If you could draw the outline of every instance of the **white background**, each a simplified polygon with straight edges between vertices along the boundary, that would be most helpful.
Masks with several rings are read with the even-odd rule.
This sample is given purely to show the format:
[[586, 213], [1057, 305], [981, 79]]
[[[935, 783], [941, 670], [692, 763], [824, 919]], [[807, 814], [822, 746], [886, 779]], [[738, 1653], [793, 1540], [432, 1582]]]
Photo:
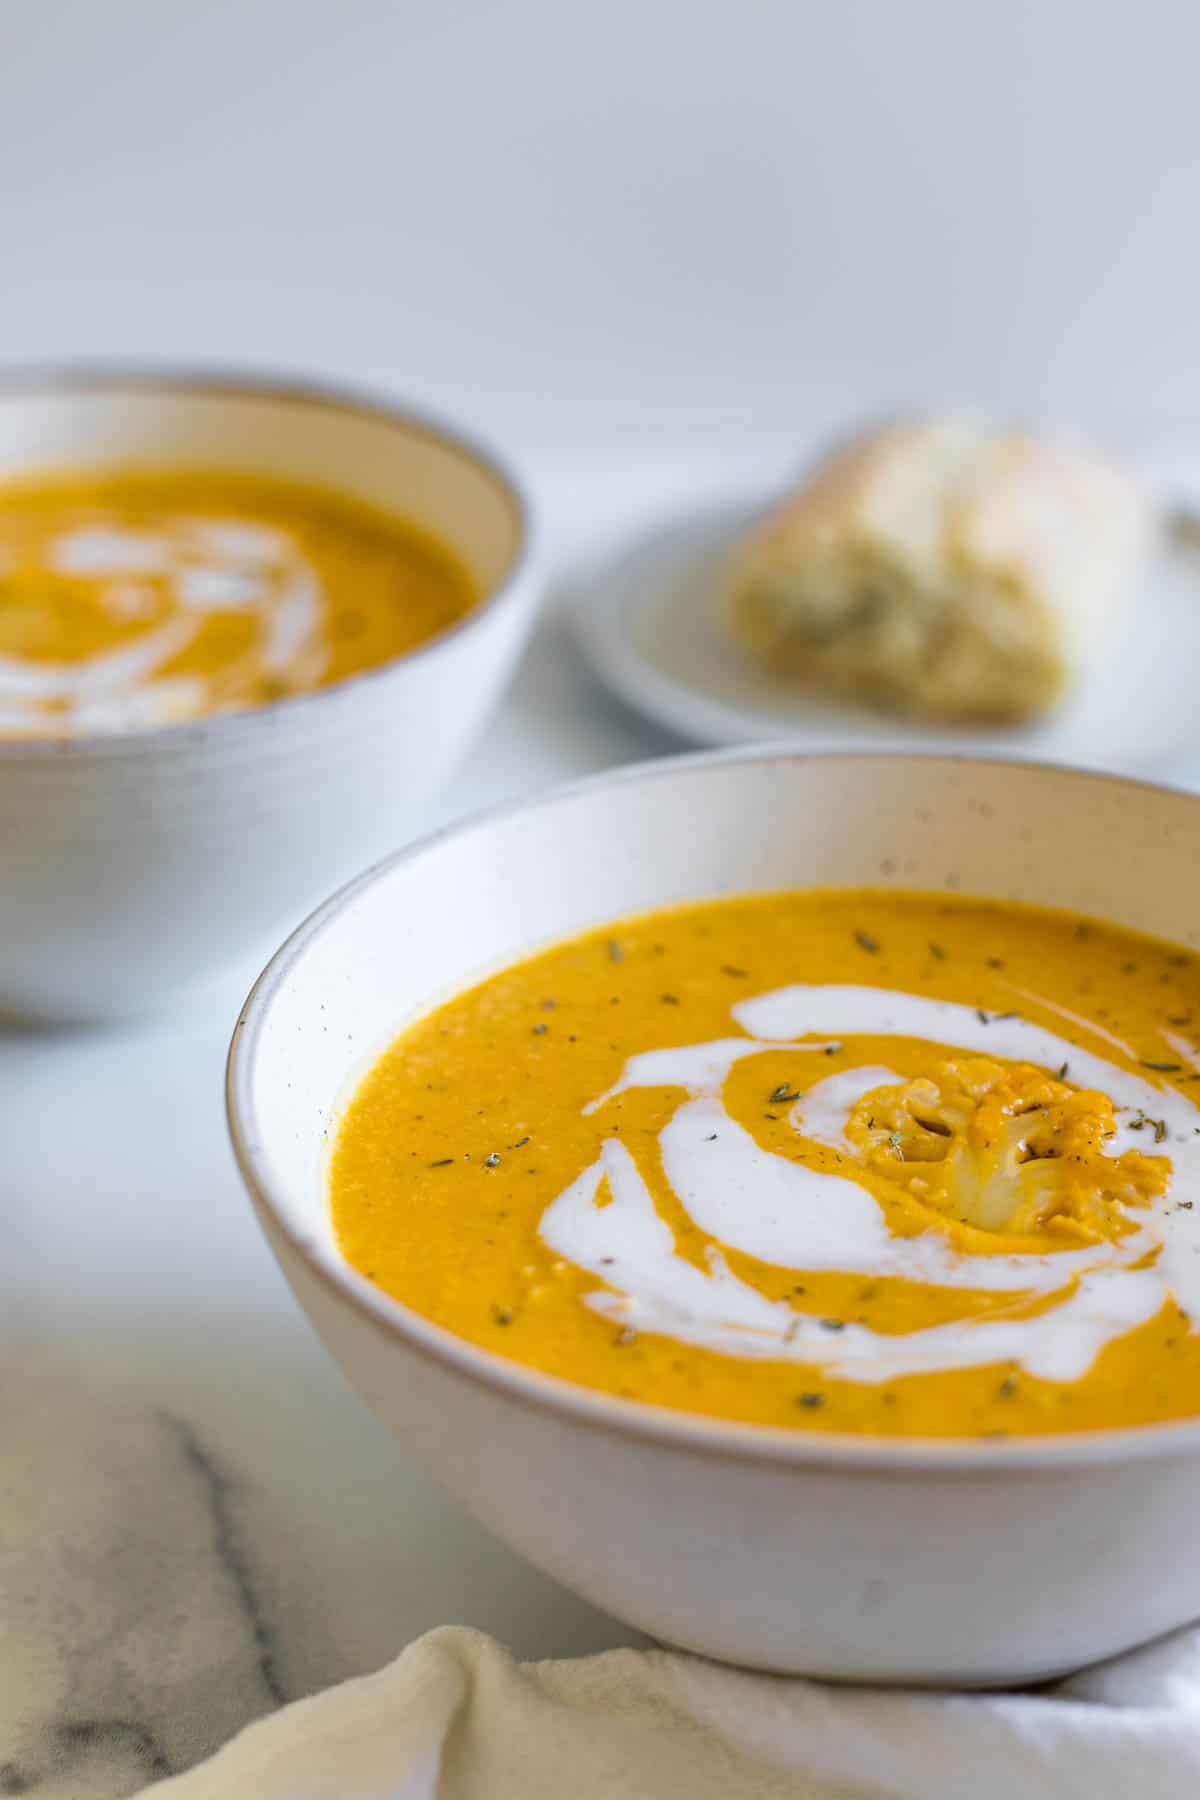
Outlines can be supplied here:
[[906, 403], [962, 401], [1104, 421], [1186, 420], [1200, 414], [1197, 206], [1200, 8], [1164, 0], [398, 0], [0, 0], [0, 360], [73, 351], [212, 356], [365, 377], [469, 420], [516, 445], [559, 439], [786, 438], [829, 420]]

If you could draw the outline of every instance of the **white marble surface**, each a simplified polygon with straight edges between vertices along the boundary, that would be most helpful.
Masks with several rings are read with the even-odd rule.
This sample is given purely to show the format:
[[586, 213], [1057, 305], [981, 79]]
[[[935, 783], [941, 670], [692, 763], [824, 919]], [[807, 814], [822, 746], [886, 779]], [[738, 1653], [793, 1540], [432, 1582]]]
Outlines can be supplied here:
[[[381, 1664], [424, 1629], [451, 1621], [480, 1626], [532, 1658], [631, 1642], [630, 1634], [526, 1567], [451, 1506], [350, 1394], [295, 1307], [256, 1228], [227, 1150], [222, 1107], [222, 1066], [232, 1019], [255, 969], [247, 965], [177, 1016], [122, 1031], [0, 1035], [0, 1246], [0, 1796], [33, 1793], [41, 1800], [116, 1800], [210, 1752], [246, 1721], [287, 1699]], [[459, 782], [430, 812], [431, 823], [543, 784], [675, 747], [604, 700], [577, 661], [551, 609], [506, 704]], [[578, 457], [546, 456], [535, 471], [558, 569], [670, 498], [782, 466], [767, 453], [588, 465]]]
[[[176, 1016], [120, 1031], [10, 1032], [0, 1037], [0, 1334], [0, 1796], [34, 1792], [41, 1800], [118, 1800], [158, 1774], [185, 1768], [265, 1709], [386, 1661], [426, 1627], [457, 1621], [487, 1629], [529, 1657], [584, 1651], [630, 1640], [629, 1634], [526, 1567], [451, 1506], [351, 1395], [291, 1300], [252, 1218], [226, 1144], [221, 1076], [229, 1029], [256, 967], [247, 964]], [[551, 609], [505, 707], [454, 788], [431, 809], [430, 824], [559, 779], [673, 747], [605, 702], [575, 658]], [[553, 565], [563, 568], [609, 531], [678, 492], [703, 489], [764, 459], [683, 457], [665, 466], [617, 469], [546, 457], [539, 476]]]

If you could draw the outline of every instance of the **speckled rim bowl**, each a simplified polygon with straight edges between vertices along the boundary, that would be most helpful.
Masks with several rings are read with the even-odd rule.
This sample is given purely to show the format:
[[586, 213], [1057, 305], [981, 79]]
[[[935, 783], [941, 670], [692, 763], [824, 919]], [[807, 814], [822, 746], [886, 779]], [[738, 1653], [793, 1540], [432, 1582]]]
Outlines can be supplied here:
[[375, 396], [300, 381], [220, 371], [71, 366], [0, 373], [0, 478], [62, 469], [200, 467], [297, 480], [414, 517], [451, 543], [477, 575], [485, 598], [460, 622], [406, 654], [326, 688], [257, 709], [135, 731], [85, 734], [64, 740], [0, 738], [0, 843], [12, 846], [0, 891], [0, 1011], [52, 1018], [99, 1018], [144, 1010], [290, 928], [330, 888], [401, 840], [468, 747], [502, 689], [532, 624], [538, 588], [529, 508], [519, 483], [496, 456], [457, 431]]
[[903, 885], [1025, 899], [1103, 916], [1186, 943], [1200, 944], [1200, 797], [1113, 777], [1001, 760], [750, 749], [657, 762], [590, 780], [443, 833], [387, 861], [332, 898], [276, 955], [250, 996], [231, 1045], [228, 1096], [233, 1147], [268, 1239], [316, 1329], [369, 1404], [463, 1504], [533, 1562], [607, 1610], [666, 1641], [746, 1665], [856, 1679], [973, 1685], [1039, 1680], [1124, 1649], [1200, 1615], [1200, 1420], [1117, 1431], [995, 1441], [852, 1437], [726, 1423], [611, 1397], [535, 1372], [457, 1338], [384, 1295], [343, 1261], [333, 1237], [324, 1184], [328, 1136], [355, 1081], [407, 1019], [489, 969], [587, 925], [681, 899], [787, 886]]

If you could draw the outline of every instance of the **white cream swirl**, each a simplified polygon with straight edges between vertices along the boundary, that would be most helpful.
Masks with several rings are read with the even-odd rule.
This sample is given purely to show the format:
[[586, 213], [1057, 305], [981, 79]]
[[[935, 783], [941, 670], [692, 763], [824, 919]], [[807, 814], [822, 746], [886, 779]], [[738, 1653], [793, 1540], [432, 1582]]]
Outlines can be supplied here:
[[[788, 986], [735, 1006], [733, 1018], [749, 1035], [630, 1057], [616, 1085], [587, 1110], [632, 1087], [678, 1086], [688, 1094], [658, 1137], [664, 1172], [681, 1205], [708, 1240], [705, 1271], [682, 1259], [631, 1154], [616, 1136], [605, 1140], [601, 1156], [546, 1208], [539, 1231], [554, 1252], [605, 1281], [587, 1305], [625, 1326], [748, 1359], [792, 1359], [860, 1383], [1004, 1361], [1047, 1379], [1070, 1382], [1085, 1374], [1105, 1344], [1151, 1318], [1171, 1294], [1189, 1314], [1200, 1310], [1200, 1211], [1189, 1204], [1200, 1189], [1200, 1112], [1187, 1101], [1017, 1016], [982, 1015], [961, 1005], [866, 986]], [[764, 1149], [729, 1115], [721, 1095], [733, 1063], [768, 1050], [817, 1053], [832, 1034], [906, 1037], [1055, 1068], [1068, 1063], [1072, 1081], [1107, 1092], [1118, 1114], [1118, 1132], [1106, 1151], [1114, 1156], [1143, 1143], [1131, 1128], [1142, 1114], [1163, 1120], [1172, 1175], [1163, 1195], [1136, 1214], [1137, 1229], [1116, 1241], [1044, 1254], [965, 1254], [937, 1229], [908, 1238], [890, 1232], [877, 1199], [850, 1173], [832, 1176]], [[1014, 1312], [1038, 1296], [1058, 1295], [1057, 1303], [1031, 1317], [1005, 1317], [1003, 1311], [899, 1334], [799, 1314], [786, 1302], [773, 1302], [729, 1269], [725, 1248], [798, 1272], [830, 1270], [1012, 1295]], [[804, 1086], [789, 1118], [798, 1133], [852, 1154], [843, 1132], [849, 1111], [866, 1094], [901, 1080], [887, 1067], [863, 1065]]]
[[[35, 734], [122, 731], [197, 717], [218, 709], [215, 687], [266, 674], [298, 689], [318, 682], [328, 657], [321, 631], [323, 600], [316, 574], [287, 532], [238, 521], [180, 515], [151, 528], [94, 522], [65, 529], [40, 546], [47, 566], [65, 578], [90, 581], [114, 625], [125, 627], [142, 617], [150, 621], [145, 631], [115, 648], [73, 661], [54, 662], [0, 655], [0, 731]], [[261, 619], [260, 640], [245, 668], [224, 666], [214, 676], [166, 674], [167, 666], [193, 643], [207, 615], [216, 612], [251, 612]]]

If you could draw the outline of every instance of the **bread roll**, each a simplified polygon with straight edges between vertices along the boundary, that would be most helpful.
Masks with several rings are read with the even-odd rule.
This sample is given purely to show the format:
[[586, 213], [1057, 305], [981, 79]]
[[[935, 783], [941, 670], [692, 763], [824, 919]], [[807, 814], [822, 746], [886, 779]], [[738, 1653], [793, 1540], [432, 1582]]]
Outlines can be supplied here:
[[728, 594], [734, 636], [781, 679], [891, 713], [947, 722], [1012, 722], [1034, 717], [1053, 707], [1102, 647], [1152, 532], [1150, 500], [1134, 477], [1090, 453], [965, 421], [900, 424], [865, 437], [831, 455], [804, 486], [761, 522], [735, 552]]

